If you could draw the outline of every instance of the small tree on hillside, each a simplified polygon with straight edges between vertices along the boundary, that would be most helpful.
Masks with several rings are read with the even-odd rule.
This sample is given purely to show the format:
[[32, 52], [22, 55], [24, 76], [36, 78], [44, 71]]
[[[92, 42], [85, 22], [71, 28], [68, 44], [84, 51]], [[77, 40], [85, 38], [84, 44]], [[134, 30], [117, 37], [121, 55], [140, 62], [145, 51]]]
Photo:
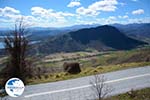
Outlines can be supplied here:
[[24, 27], [23, 19], [22, 19], [19, 21], [20, 22], [15, 24], [15, 30], [13, 31], [9, 34], [7, 34], [7, 37], [6, 35], [4, 41], [6, 53], [8, 54], [8, 59], [6, 68], [3, 71], [4, 75], [4, 79], [3, 83], [4, 81], [4, 85], [6, 81], [10, 78], [15, 77], [20, 78], [26, 85], [26, 77], [30, 75], [31, 75], [32, 72], [31, 67], [31, 61], [30, 63], [27, 59], [27, 51], [29, 44], [28, 40], [27, 39], [27, 31], [25, 25]]

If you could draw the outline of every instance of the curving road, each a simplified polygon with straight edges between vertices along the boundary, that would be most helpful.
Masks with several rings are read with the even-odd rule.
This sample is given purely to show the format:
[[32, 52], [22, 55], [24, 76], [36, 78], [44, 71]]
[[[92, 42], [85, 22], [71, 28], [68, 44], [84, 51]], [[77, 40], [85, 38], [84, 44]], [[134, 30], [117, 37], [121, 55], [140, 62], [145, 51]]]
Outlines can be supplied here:
[[[90, 81], [93, 79], [93, 76], [89, 76], [85, 77], [74, 79], [56, 82], [47, 83], [35, 85], [26, 86], [25, 90], [22, 96], [18, 97], [19, 98], [5, 97], [9, 100], [90, 100], [94, 98], [93, 92], [91, 89]], [[126, 92], [132, 89], [139, 89], [147, 87], [150, 87], [150, 66], [146, 66], [144, 67], [128, 69], [114, 72], [112, 72], [103, 74], [107, 79], [105, 83], [112, 86], [113, 90], [111, 94], [109, 95], [114, 95]]]

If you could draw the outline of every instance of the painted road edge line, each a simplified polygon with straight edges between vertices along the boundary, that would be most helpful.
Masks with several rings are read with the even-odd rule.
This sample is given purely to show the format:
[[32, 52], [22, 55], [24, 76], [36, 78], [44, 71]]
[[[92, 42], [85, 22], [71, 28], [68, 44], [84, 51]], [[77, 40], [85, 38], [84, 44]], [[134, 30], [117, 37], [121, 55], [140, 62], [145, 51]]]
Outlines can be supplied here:
[[[74, 90], [85, 88], [93, 86], [90, 84], [88, 85], [87, 85], [76, 87], [64, 89], [52, 91], [45, 92], [37, 93], [23, 96], [26, 98], [28, 98], [36, 96], [44, 95], [49, 94], [62, 92]], [[114, 80], [112, 80], [104, 82], [104, 83], [108, 84], [109, 83], [113, 83], [126, 80], [137, 78], [146, 76], [150, 76], [150, 75], [148, 72], [147, 74], [143, 74], [134, 76], [127, 77]]]

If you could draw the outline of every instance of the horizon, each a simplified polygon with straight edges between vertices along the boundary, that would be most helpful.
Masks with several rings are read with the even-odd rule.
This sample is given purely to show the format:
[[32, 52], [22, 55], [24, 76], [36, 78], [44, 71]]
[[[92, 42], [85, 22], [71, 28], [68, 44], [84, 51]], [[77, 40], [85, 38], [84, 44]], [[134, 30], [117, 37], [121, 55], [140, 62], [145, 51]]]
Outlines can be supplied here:
[[[77, 26], [82, 26], [86, 25], [84, 26], [88, 25], [91, 26], [92, 29], [92, 25], [94, 27], [104, 26], [107, 25], [111, 26], [112, 25], [127, 25], [140, 24], [150, 24], [150, 22], [145, 23], [147, 22], [143, 23], [129, 23], [123, 24], [119, 23], [105, 24], [97, 24], [99, 23], [93, 24], [78, 24], [69, 26], [55, 27], [47, 27], [49, 26], [45, 27], [39, 26], [35, 26], [27, 27], [30, 29], [39, 28], [48, 29], [46, 28], [53, 29], [58, 29], [69, 28]], [[10, 30], [14, 30], [14, 26], [12, 27], [0, 27], [0, 31], [3, 31], [4, 29], [4, 31], [9, 29]], [[15, 25], [15, 24], [14, 23], [14, 25]], [[94, 25], [95, 25], [96, 26], [94, 26]]]
[[58, 5], [58, 1], [39, 0], [37, 1], [32, 0], [28, 1], [14, 0], [0, 0], [0, 28], [10, 28], [14, 27], [15, 21], [22, 17], [23, 17], [25, 23], [32, 27], [55, 28], [61, 28], [73, 26], [78, 25], [92, 25], [97, 24], [101, 25], [120, 24], [127, 24], [138, 23], [136, 24], [143, 23], [150, 23], [150, 14], [149, 5], [150, 1], [148, 0], [85, 0], [63, 0], [59, 1], [60, 5]]

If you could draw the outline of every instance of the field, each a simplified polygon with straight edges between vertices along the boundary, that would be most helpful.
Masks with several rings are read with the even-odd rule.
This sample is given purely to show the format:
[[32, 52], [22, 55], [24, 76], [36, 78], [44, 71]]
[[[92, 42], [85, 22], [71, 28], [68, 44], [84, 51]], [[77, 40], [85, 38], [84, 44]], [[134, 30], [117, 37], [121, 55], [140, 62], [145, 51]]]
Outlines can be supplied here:
[[[95, 50], [86, 51], [82, 52], [66, 53], [59, 53], [50, 55], [43, 57], [39, 57], [39, 59], [34, 61], [34, 67], [39, 69], [37, 73], [38, 74], [33, 77], [28, 77], [28, 84], [35, 84], [49, 82], [64, 80], [68, 79], [81, 77], [90, 75], [103, 73], [131, 68], [145, 66], [150, 65], [150, 47], [143, 47], [145, 48], [140, 48], [132, 50], [124, 51], [115, 51], [99, 52]], [[79, 63], [81, 68], [81, 72], [78, 74], [70, 74], [63, 71], [63, 66], [64, 62], [77, 62]], [[1, 57], [0, 62], [0, 70], [1, 70], [5, 67], [7, 59], [7, 57]], [[33, 58], [28, 58], [31, 59]]]
[[[150, 65], [150, 52], [149, 48], [145, 48], [143, 49], [138, 49], [126, 51], [115, 51], [103, 52], [99, 52], [95, 51], [90, 54], [92, 55], [88, 55], [91, 53], [84, 52], [70, 53], [64, 54], [66, 53], [57, 54], [59, 57], [53, 55], [53, 58], [52, 55], [50, 60], [49, 61], [49, 57], [45, 57], [41, 62], [37, 62], [37, 66], [41, 68], [41, 70], [44, 69], [42, 74], [38, 77], [29, 78], [29, 84], [33, 84], [49, 82], [63, 80], [80, 77], [96, 74], [104, 73], [114, 71], [137, 67]], [[63, 71], [63, 63], [67, 61], [68, 62], [79, 62], [81, 66], [81, 70], [83, 70], [78, 74], [69, 74]], [[73, 57], [69, 59], [70, 55], [74, 55]], [[55, 60], [53, 60], [57, 58], [59, 59]], [[79, 54], [81, 55], [83, 56], [79, 56]], [[61, 57], [61, 60], [57, 60], [60, 59]], [[63, 58], [62, 56], [63, 54]]]
[[55, 54], [48, 56], [44, 57], [41, 63], [45, 65], [47, 67], [54, 66], [54, 67], [62, 65], [65, 62], [79, 62], [82, 66], [83, 67], [96, 67], [102, 65], [107, 65], [120, 64], [125, 63], [138, 62], [142, 62], [147, 61], [148, 63], [150, 56], [150, 48], [143, 48], [145, 49], [140, 49], [125, 51], [116, 51], [100, 52], [96, 51], [88, 52], [84, 52], [68, 53], [63, 53]]
[[[95, 50], [86, 51], [82, 52], [66, 53], [60, 53], [44, 56], [46, 57], [39, 57], [39, 59], [34, 61], [34, 67], [39, 69], [37, 73], [39, 75], [36, 75], [32, 77], [28, 77], [28, 84], [35, 84], [49, 82], [64, 80], [68, 79], [81, 77], [90, 75], [103, 73], [131, 68], [137, 67], [150, 65], [150, 47], [143, 47], [145, 48], [140, 48], [132, 50], [124, 51], [115, 51], [99, 52]], [[81, 68], [81, 72], [78, 74], [71, 74], [64, 72], [63, 67], [64, 62], [77, 62], [79, 63]], [[1, 70], [5, 67], [7, 59], [7, 57], [1, 57], [0, 60], [0, 70]]]

